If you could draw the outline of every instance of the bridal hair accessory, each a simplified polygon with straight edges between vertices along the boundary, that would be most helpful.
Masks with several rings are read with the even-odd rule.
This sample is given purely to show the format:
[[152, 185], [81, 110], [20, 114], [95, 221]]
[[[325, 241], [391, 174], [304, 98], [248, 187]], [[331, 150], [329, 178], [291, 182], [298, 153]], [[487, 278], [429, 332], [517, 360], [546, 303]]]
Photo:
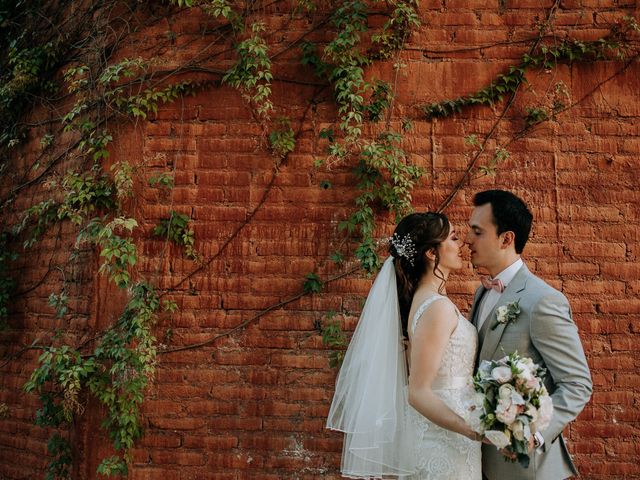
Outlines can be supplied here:
[[418, 461], [414, 446], [418, 438], [418, 433], [411, 419], [408, 400], [408, 380], [393, 257], [388, 257], [384, 264], [369, 293], [359, 321], [349, 345], [337, 378], [335, 391], [327, 421], [327, 428], [345, 432], [341, 466], [342, 475], [351, 478], [381, 478], [389, 476], [404, 476], [414, 474], [417, 469]]
[[400, 257], [404, 257], [414, 267], [414, 258], [416, 254], [416, 250], [410, 235], [408, 234], [400, 237], [395, 233], [391, 236], [390, 242], [394, 247], [397, 253]]

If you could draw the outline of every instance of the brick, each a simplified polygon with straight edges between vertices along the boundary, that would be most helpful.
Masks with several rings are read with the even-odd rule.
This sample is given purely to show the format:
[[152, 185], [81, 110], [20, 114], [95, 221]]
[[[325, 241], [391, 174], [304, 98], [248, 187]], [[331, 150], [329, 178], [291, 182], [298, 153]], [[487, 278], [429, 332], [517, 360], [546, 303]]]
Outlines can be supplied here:
[[188, 431], [201, 429], [205, 425], [205, 421], [201, 419], [187, 418], [173, 418], [153, 417], [149, 417], [149, 422], [152, 427], [158, 428], [164, 430], [186, 430]]
[[608, 278], [626, 280], [631, 280], [640, 278], [640, 263], [606, 263], [601, 266], [603, 278]]
[[603, 423], [597, 422], [598, 423], [578, 424], [571, 427], [579, 435], [583, 436], [588, 435], [594, 438], [628, 438], [628, 436], [633, 434], [634, 429], [631, 425]]
[[238, 437], [226, 435], [224, 436], [197, 436], [189, 435], [184, 438], [184, 448], [194, 448], [203, 449], [207, 451], [213, 451], [230, 450], [238, 447], [239, 443]]
[[571, 255], [578, 257], [602, 257], [606, 258], [625, 257], [626, 253], [626, 245], [618, 243], [586, 242], [573, 242], [567, 247]]
[[129, 470], [129, 475], [132, 480], [154, 480], [161, 478], [164, 480], [180, 480], [181, 476], [179, 470], [170, 470], [165, 467], [161, 468], [157, 468], [134, 464]]
[[[253, 452], [251, 454], [245, 453], [237, 453], [232, 455], [212, 453], [208, 455], [208, 467], [211, 468], [238, 469], [242, 471], [241, 476], [244, 479], [246, 475], [245, 470], [254, 469], [261, 471], [264, 467], [264, 459]], [[232, 477], [236, 479], [240, 477]]]
[[590, 282], [581, 281], [567, 280], [563, 282], [563, 292], [570, 294], [574, 293], [577, 294], [623, 294], [625, 290], [625, 285], [623, 282], [601, 281], [588, 281]]
[[237, 414], [239, 411], [239, 407], [237, 403], [233, 402], [223, 402], [219, 400], [204, 400], [202, 401], [190, 401], [185, 404], [185, 411], [188, 415], [196, 417], [203, 416], [207, 417], [213, 415], [228, 415]]
[[180, 435], [164, 434], [160, 435], [147, 432], [143, 437], [140, 443], [147, 447], [170, 448], [175, 448], [180, 447], [183, 443], [183, 439]]
[[554, 15], [554, 25], [563, 26], [574, 27], [578, 25], [590, 25], [593, 21], [592, 17], [589, 12], [584, 10], [577, 12], [559, 12]]
[[269, 393], [268, 389], [258, 386], [250, 386], [235, 385], [231, 386], [214, 386], [211, 390], [211, 395], [214, 399], [229, 400], [258, 400], [267, 398]]
[[591, 441], [589, 442], [579, 442], [573, 444], [573, 452], [580, 454], [605, 454], [605, 447], [603, 443]]
[[272, 452], [281, 451], [291, 447], [293, 442], [290, 436], [276, 436], [271, 433], [267, 435], [253, 435], [249, 436], [245, 435], [240, 438], [240, 447], [245, 448], [259, 450], [266, 450]]
[[616, 370], [633, 369], [636, 364], [634, 357], [627, 355], [619, 355], [609, 355], [605, 357], [599, 357], [592, 359], [591, 363], [592, 363], [594, 369], [603, 370], [601, 369], [610, 370]]
[[277, 418], [264, 418], [264, 430], [269, 431], [300, 432], [321, 432], [324, 428], [324, 420], [316, 419], [296, 420]]
[[196, 148], [196, 144], [195, 139], [188, 137], [178, 137], [174, 138], [166, 137], [154, 137], [145, 141], [144, 149], [148, 152], [179, 152], [183, 153], [190, 152], [195, 152]]
[[258, 431], [263, 429], [264, 422], [262, 418], [258, 417], [241, 418], [234, 416], [219, 416], [211, 419], [209, 422], [209, 429], [225, 431], [229, 430], [250, 431]]
[[626, 454], [637, 455], [640, 451], [638, 445], [632, 442], [621, 442], [617, 441], [611, 444], [604, 444], [608, 455], [615, 455]]
[[603, 302], [599, 304], [599, 310], [604, 313], [611, 313], [627, 315], [632, 315], [640, 313], [640, 299], [625, 299], [623, 300], [611, 300]]
[[285, 366], [297, 368], [323, 368], [324, 364], [323, 360], [314, 355], [294, 355], [274, 354], [271, 359], [271, 364], [274, 365]]
[[478, 22], [477, 16], [473, 13], [450, 13], [444, 12], [442, 13], [431, 13], [427, 14], [427, 20], [430, 25], [440, 25], [447, 26], [454, 25], [475, 26]]
[[304, 407], [299, 403], [290, 403], [281, 401], [267, 400], [267, 401], [248, 404], [245, 407], [245, 413], [251, 415], [277, 417], [287, 417], [300, 415]]
[[559, 210], [561, 220], [568, 222], [578, 221], [603, 222], [618, 222], [623, 221], [623, 217], [619, 208], [613, 207], [597, 207], [571, 206], [569, 208]]
[[593, 263], [571, 262], [564, 262], [559, 265], [559, 270], [561, 275], [582, 275], [593, 276], [598, 274], [601, 267], [597, 264]]
[[264, 365], [270, 363], [270, 356], [266, 352], [246, 351], [228, 351], [216, 350], [213, 355], [213, 360], [217, 363], [223, 365]]
[[157, 450], [151, 452], [151, 461], [155, 464], [175, 464], [183, 466], [200, 465], [204, 465], [206, 462], [206, 458], [203, 453], [189, 452], [183, 452], [163, 451]]

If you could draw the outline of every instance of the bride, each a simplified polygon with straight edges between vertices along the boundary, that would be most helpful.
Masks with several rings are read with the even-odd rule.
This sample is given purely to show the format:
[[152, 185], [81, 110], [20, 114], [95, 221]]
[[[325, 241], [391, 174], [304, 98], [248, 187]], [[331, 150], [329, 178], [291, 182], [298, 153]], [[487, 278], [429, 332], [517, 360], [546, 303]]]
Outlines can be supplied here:
[[467, 402], [473, 394], [472, 380], [477, 346], [477, 331], [460, 313], [446, 295], [446, 283], [449, 273], [462, 267], [459, 236], [444, 215], [432, 212], [411, 214], [402, 219], [390, 240], [390, 257], [386, 260], [371, 289], [336, 382], [336, 388], [326, 427], [345, 432], [341, 469], [343, 476], [351, 478], [380, 478], [392, 476], [404, 479], [481, 479], [481, 436], [472, 430], [463, 417], [467, 411]]

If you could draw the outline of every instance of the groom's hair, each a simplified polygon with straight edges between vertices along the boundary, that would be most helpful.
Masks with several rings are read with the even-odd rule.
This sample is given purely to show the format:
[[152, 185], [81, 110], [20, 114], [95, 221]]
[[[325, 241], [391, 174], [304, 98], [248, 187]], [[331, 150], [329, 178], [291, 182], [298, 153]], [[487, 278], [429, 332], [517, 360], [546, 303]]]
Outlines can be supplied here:
[[521, 254], [529, 237], [533, 217], [525, 202], [511, 192], [502, 190], [487, 190], [476, 194], [474, 198], [474, 205], [479, 206], [490, 204], [498, 235], [511, 230], [515, 236], [515, 252]]

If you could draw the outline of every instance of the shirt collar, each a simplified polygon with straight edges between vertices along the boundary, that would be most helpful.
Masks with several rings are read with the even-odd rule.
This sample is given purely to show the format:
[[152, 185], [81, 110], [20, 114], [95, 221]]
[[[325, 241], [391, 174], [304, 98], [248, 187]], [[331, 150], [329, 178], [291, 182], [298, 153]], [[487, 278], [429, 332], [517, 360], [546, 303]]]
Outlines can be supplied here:
[[519, 258], [508, 267], [502, 271], [497, 275], [496, 275], [495, 279], [500, 279], [505, 287], [506, 287], [515, 276], [516, 274], [524, 264], [521, 258]]

